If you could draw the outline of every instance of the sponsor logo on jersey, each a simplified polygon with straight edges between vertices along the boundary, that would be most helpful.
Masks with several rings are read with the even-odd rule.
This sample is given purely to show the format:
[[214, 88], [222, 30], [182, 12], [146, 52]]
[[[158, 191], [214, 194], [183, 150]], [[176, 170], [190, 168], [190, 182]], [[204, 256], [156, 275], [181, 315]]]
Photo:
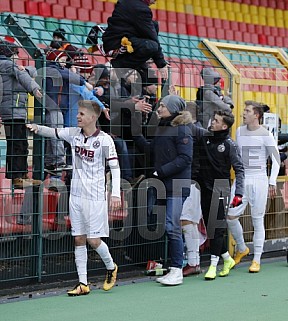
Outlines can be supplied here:
[[82, 160], [85, 160], [90, 162], [94, 162], [94, 153], [96, 153], [92, 150], [88, 150], [84, 148], [79, 146], [75, 146], [75, 155], [76, 155], [82, 158]]

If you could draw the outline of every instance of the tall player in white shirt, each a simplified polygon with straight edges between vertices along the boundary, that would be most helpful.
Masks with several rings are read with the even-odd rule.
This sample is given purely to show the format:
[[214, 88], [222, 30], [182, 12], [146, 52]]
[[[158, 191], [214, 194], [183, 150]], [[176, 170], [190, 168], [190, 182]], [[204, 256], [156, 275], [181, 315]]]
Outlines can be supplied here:
[[78, 124], [78, 128], [60, 128], [56, 129], [34, 124], [28, 124], [27, 128], [41, 136], [62, 139], [66, 140], [71, 146], [72, 150], [72, 160], [73, 172], [70, 195], [69, 206], [69, 210], [73, 235], [75, 240], [75, 260], [80, 283], [73, 289], [67, 292], [69, 296], [75, 296], [89, 294], [90, 289], [87, 283], [87, 252], [86, 241], [97, 252], [103, 261], [108, 272], [102, 289], [109, 290], [115, 285], [118, 267], [113, 261], [107, 245], [100, 238], [109, 236], [108, 215], [107, 203], [105, 189], [105, 166], [106, 160], [112, 172], [112, 194], [110, 204], [112, 210], [121, 208], [120, 189], [120, 171], [117, 154], [112, 137], [96, 128], [96, 122], [101, 112], [100, 108], [96, 102], [88, 101], [79, 101], [79, 106], [77, 118]]
[[[276, 180], [278, 175], [280, 163], [280, 158], [277, 146], [272, 134], [259, 123], [263, 115], [263, 109], [261, 104], [253, 101], [246, 101], [243, 116], [243, 120], [244, 126], [240, 126], [237, 130], [236, 135], [236, 140], [239, 147], [243, 162], [245, 171], [245, 188], [242, 203], [238, 206], [229, 208], [227, 219], [228, 226], [237, 244], [237, 251], [234, 260], [237, 265], [243, 257], [249, 254], [249, 249], [245, 244], [243, 236], [243, 230], [238, 218], [244, 211], [249, 202], [251, 209], [251, 215], [254, 231], [253, 241], [254, 249], [254, 257], [248, 272], [260, 272], [260, 261], [263, 249], [265, 238], [264, 216], [266, 207], [268, 193], [271, 198], [276, 197]], [[268, 155], [272, 160], [272, 166], [270, 178], [268, 180], [266, 169]]]

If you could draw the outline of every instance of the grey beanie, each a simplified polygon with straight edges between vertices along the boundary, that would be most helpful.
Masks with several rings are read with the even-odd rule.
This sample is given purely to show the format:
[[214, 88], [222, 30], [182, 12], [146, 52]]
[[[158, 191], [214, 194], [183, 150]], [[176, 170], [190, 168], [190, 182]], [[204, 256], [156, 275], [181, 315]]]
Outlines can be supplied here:
[[166, 95], [161, 101], [167, 108], [171, 114], [173, 114], [177, 113], [186, 109], [186, 102], [182, 97], [175, 95]]

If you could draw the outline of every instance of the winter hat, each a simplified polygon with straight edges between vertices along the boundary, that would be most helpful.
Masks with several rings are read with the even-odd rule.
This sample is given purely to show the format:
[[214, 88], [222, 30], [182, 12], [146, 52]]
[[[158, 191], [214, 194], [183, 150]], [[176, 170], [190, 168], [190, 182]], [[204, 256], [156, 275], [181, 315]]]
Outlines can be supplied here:
[[18, 54], [19, 52], [19, 48], [16, 44], [9, 41], [4, 40], [0, 40], [0, 55], [3, 55], [9, 58], [13, 56], [14, 54]]
[[96, 81], [101, 80], [99, 79], [109, 78], [110, 75], [109, 70], [104, 64], [98, 64], [94, 66], [94, 72]]
[[203, 78], [204, 82], [204, 84], [208, 84], [215, 85], [221, 78], [220, 74], [212, 68], [208, 67], [207, 68], [203, 68], [200, 73], [202, 78]]
[[66, 31], [62, 28], [60, 28], [56, 29], [53, 33], [53, 37], [58, 37], [62, 39], [62, 40], [66, 40], [65, 35]]
[[182, 111], [186, 109], [186, 101], [182, 98], [180, 96], [174, 95], [166, 95], [161, 101], [166, 107], [171, 114], [180, 113], [178, 112]]
[[81, 72], [92, 72], [93, 67], [90, 63], [88, 57], [85, 55], [77, 55], [79, 56], [75, 56], [73, 60], [74, 61], [73, 65], [79, 68]]
[[64, 51], [53, 49], [49, 50], [46, 54], [46, 60], [53, 61], [58, 61], [60, 58], [65, 56], [68, 57], [68, 54]]

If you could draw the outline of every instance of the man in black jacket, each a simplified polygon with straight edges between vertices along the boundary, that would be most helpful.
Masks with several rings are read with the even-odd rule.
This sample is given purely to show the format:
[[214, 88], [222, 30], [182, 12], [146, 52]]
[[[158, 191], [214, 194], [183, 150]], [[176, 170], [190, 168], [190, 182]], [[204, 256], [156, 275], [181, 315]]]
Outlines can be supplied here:
[[106, 53], [112, 51], [115, 58], [111, 60], [112, 66], [115, 68], [147, 69], [148, 67], [145, 62], [151, 58], [159, 69], [163, 78], [167, 80], [168, 74], [167, 62], [165, 61], [158, 37], [159, 27], [157, 22], [152, 20], [152, 10], [148, 7], [156, 2], [156, 0], [118, 0], [111, 17], [108, 18], [108, 26], [103, 35], [103, 46]]
[[237, 146], [233, 140], [229, 137], [229, 130], [234, 122], [234, 117], [231, 111], [216, 111], [214, 118], [208, 131], [197, 129], [201, 137], [199, 142], [200, 146], [200, 168], [197, 180], [201, 189], [201, 207], [203, 216], [207, 230], [208, 237], [210, 240], [211, 264], [208, 271], [205, 275], [205, 280], [214, 280], [216, 277], [216, 270], [220, 255], [224, 261], [224, 266], [219, 276], [227, 276], [235, 264], [228, 252], [225, 237], [227, 230], [225, 216], [228, 210], [230, 195], [230, 171], [232, 166], [235, 172], [236, 178], [236, 189], [235, 196], [231, 204], [236, 207], [241, 204], [244, 185], [244, 169], [241, 157]]

